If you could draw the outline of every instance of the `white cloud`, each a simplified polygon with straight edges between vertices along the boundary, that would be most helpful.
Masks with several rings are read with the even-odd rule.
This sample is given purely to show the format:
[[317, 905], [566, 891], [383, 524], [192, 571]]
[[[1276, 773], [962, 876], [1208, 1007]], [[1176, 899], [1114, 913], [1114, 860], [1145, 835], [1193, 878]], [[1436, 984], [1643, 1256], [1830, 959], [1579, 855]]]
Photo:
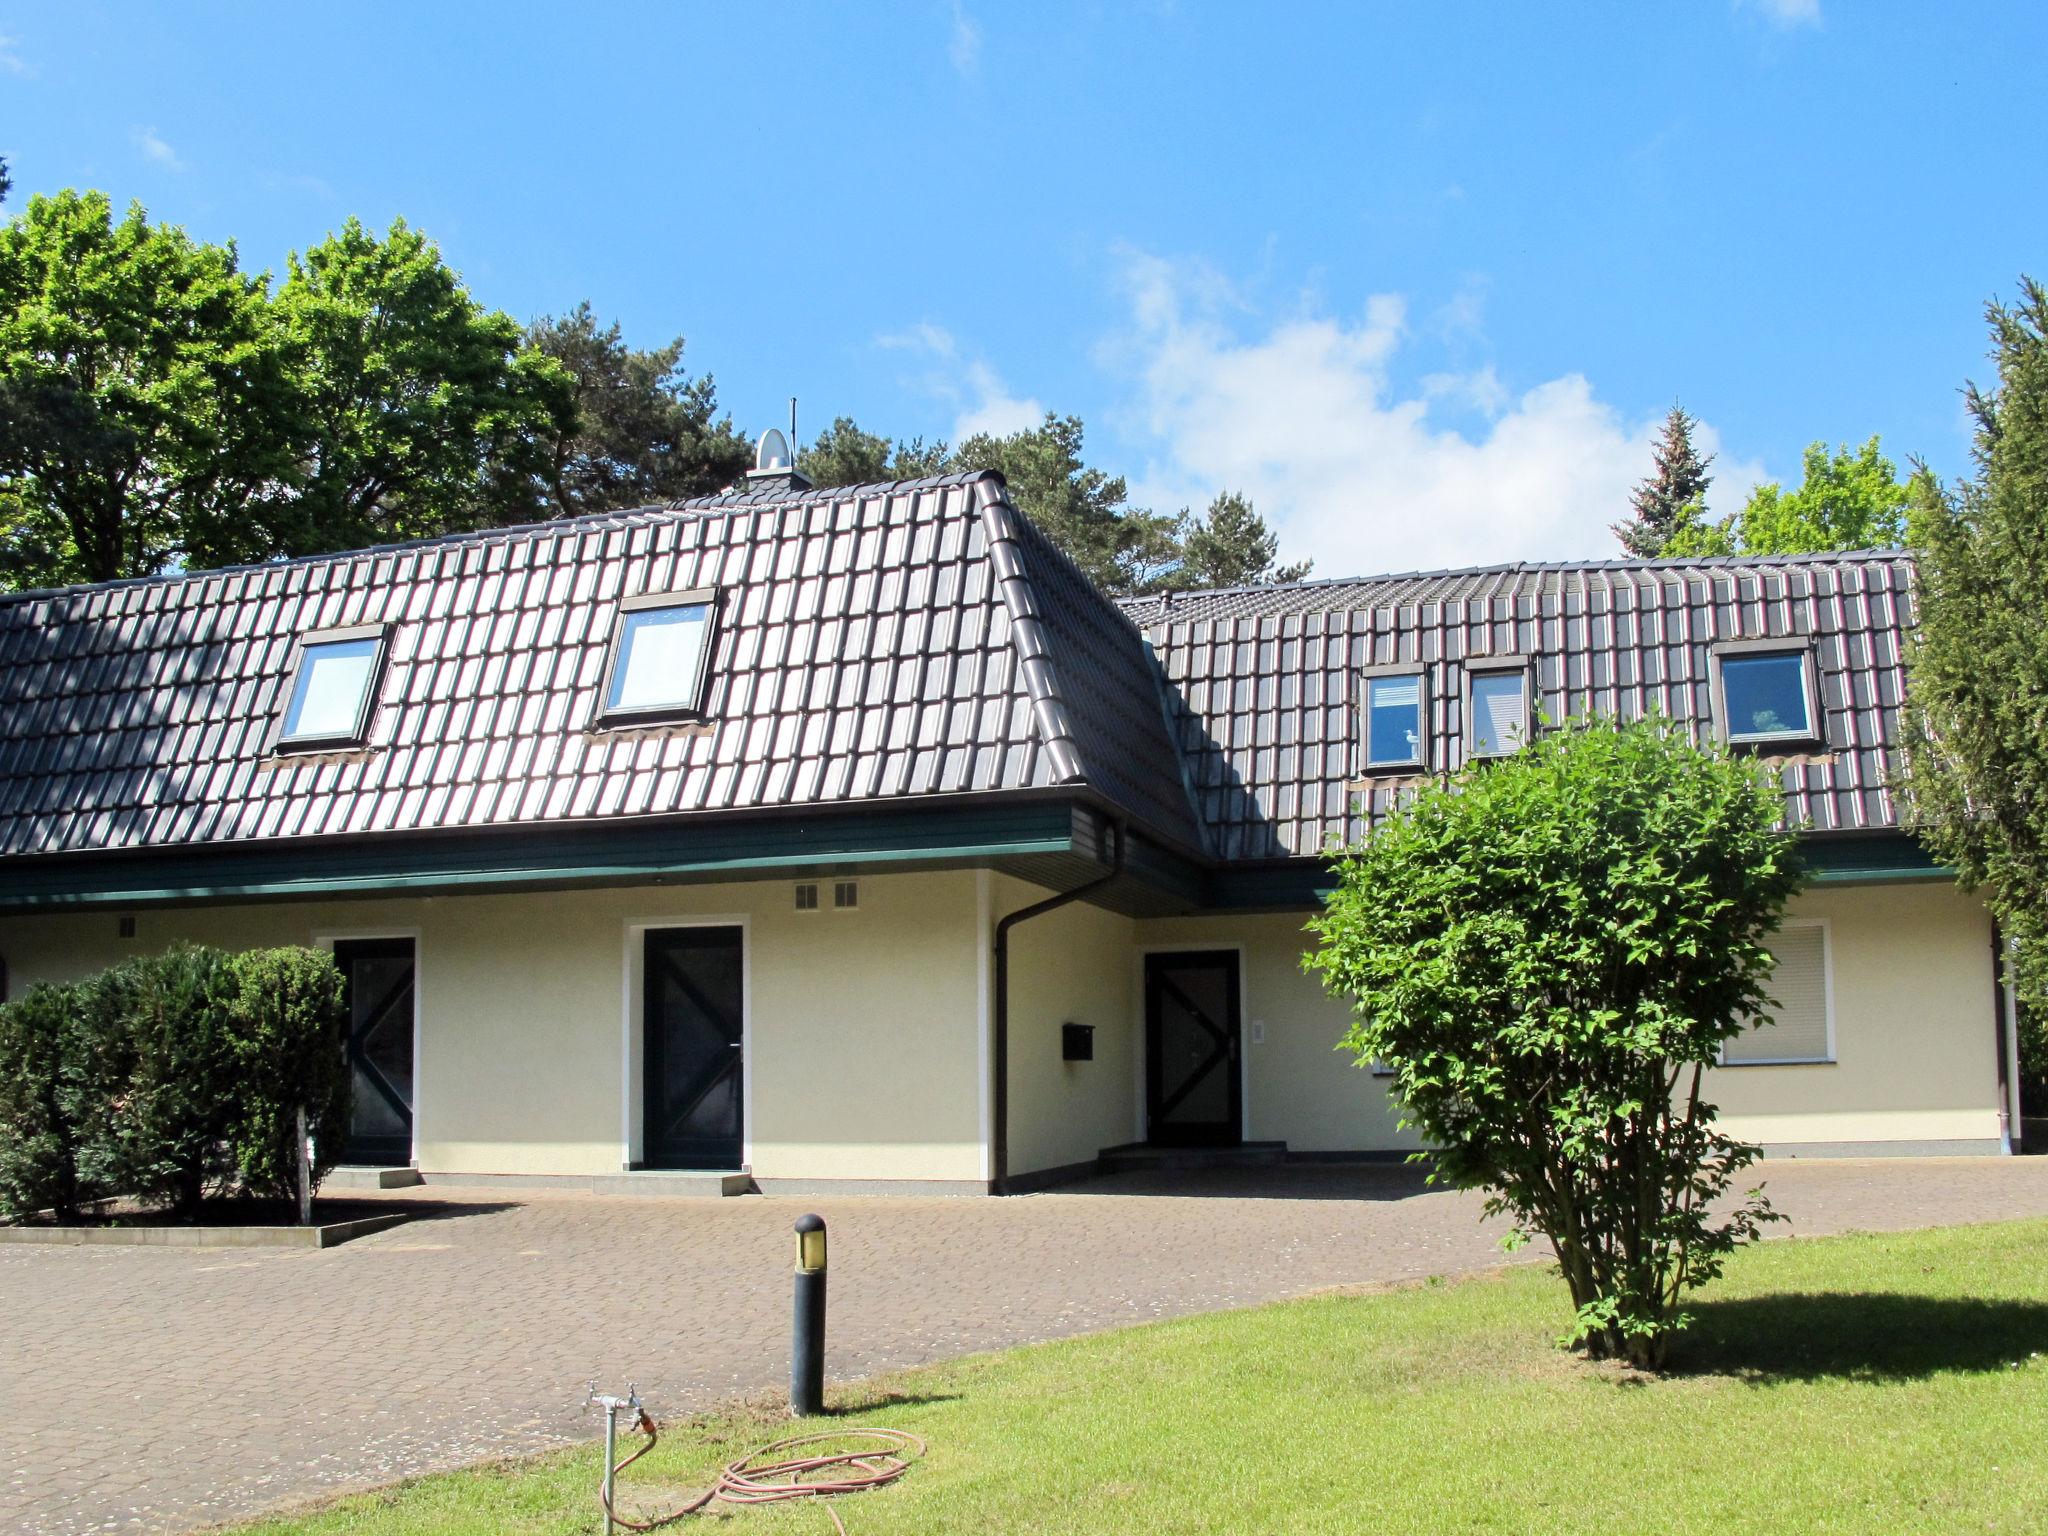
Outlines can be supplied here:
[[1737, 0], [1738, 5], [1746, 3], [1772, 25], [1787, 29], [1819, 25], [1821, 21], [1821, 0]]
[[167, 170], [178, 171], [185, 169], [185, 163], [170, 145], [161, 138], [155, 128], [138, 126], [131, 130], [131, 141], [147, 160]]
[[955, 71], [966, 78], [978, 73], [982, 40], [979, 26], [956, 0], [952, 7], [952, 21], [949, 45], [949, 55]]
[[1001, 437], [1039, 425], [1046, 408], [1034, 397], [1012, 395], [995, 369], [984, 358], [966, 355], [953, 335], [942, 327], [921, 322], [907, 330], [877, 337], [877, 346], [909, 353], [925, 365], [914, 381], [917, 388], [950, 406], [956, 412], [948, 440], [955, 443], [982, 432]]
[[[1599, 399], [1590, 380], [1574, 371], [1514, 394], [1490, 366], [1426, 374], [1418, 388], [1404, 392], [1393, 383], [1393, 364], [1414, 342], [1405, 298], [1376, 294], [1351, 321], [1314, 313], [1263, 318], [1211, 269], [1137, 253], [1126, 263], [1131, 328], [1103, 350], [1104, 362], [1124, 373], [1135, 398], [1128, 413], [1151, 456], [1133, 488], [1133, 501], [1161, 508], [1203, 504], [1220, 490], [1243, 490], [1278, 529], [1287, 558], [1314, 557], [1319, 573], [1333, 576], [1529, 560], [1598, 557], [1618, 552], [1608, 525], [1626, 516], [1628, 491], [1646, 474], [1661, 410], [1635, 421]], [[1716, 464], [1716, 501], [1732, 506], [1762, 473], [1755, 465], [1723, 460]], [[1481, 421], [1462, 430], [1432, 413], [1454, 405], [1477, 412]], [[1477, 311], [1463, 305], [1457, 331], [1476, 331]], [[1703, 451], [1719, 446], [1711, 428], [1701, 429]]]
[[11, 36], [0, 34], [0, 71], [20, 77], [29, 77], [35, 73], [34, 69], [18, 52], [19, 39]]

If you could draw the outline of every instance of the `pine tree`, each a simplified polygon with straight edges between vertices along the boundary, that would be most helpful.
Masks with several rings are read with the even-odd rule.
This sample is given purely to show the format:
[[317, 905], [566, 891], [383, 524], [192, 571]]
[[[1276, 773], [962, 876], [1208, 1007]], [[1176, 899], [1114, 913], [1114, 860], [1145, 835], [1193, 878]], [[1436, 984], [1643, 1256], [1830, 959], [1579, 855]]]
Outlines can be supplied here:
[[1248, 586], [1299, 581], [1313, 568], [1310, 560], [1285, 566], [1278, 565], [1278, 539], [1248, 498], [1238, 492], [1218, 494], [1201, 518], [1186, 521], [1182, 530], [1180, 563], [1167, 585], [1181, 589]]
[[1972, 888], [1981, 888], [2004, 933], [2014, 941], [2015, 982], [2034, 1023], [2022, 1035], [2024, 1086], [2048, 1089], [2048, 1053], [2039, 1030], [2048, 1017], [2048, 626], [2041, 621], [2048, 612], [2048, 290], [2025, 277], [2017, 303], [1987, 305], [1998, 380], [1989, 392], [1970, 385], [1966, 399], [1976, 422], [1974, 476], [1939, 497], [1929, 497], [1930, 477], [1916, 474], [1909, 526], [1918, 545], [1918, 626], [1908, 657], [1908, 719], [1904, 781], [1910, 813], [1927, 845]]
[[1650, 559], [1666, 553], [1673, 536], [1687, 523], [1699, 524], [1711, 478], [1707, 471], [1714, 456], [1700, 456], [1693, 445], [1692, 432], [1698, 421], [1674, 403], [1653, 451], [1654, 471], [1631, 493], [1632, 519], [1611, 527], [1630, 556]]

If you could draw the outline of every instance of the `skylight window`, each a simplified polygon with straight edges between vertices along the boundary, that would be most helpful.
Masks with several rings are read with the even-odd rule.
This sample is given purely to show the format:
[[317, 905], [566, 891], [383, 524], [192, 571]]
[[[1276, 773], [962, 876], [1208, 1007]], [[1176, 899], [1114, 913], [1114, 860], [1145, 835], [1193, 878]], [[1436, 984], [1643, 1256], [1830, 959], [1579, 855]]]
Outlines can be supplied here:
[[1727, 740], [1734, 744], [1813, 740], [1815, 735], [1808, 675], [1808, 656], [1804, 650], [1724, 654], [1719, 660], [1721, 691]]
[[673, 719], [700, 714], [716, 595], [708, 589], [688, 592], [644, 595], [623, 601], [614, 635], [601, 715], [609, 722]]
[[1422, 765], [1423, 757], [1422, 677], [1418, 674], [1369, 677], [1366, 681], [1366, 766], [1371, 769]]
[[1475, 672], [1471, 674], [1469, 708], [1470, 756], [1491, 757], [1511, 755], [1524, 745], [1528, 737], [1527, 673], [1523, 670]]
[[301, 639], [294, 679], [279, 728], [279, 747], [351, 746], [361, 744], [367, 737], [386, 634], [382, 626], [364, 626], [309, 635]]

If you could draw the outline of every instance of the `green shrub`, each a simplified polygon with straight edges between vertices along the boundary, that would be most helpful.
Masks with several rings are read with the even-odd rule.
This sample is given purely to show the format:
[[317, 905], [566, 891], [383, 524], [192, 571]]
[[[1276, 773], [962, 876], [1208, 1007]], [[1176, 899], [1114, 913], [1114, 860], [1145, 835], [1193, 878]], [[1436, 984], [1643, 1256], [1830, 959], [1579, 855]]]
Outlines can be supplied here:
[[315, 1149], [314, 1180], [316, 1184], [336, 1162], [348, 1133], [352, 1084], [346, 1059], [342, 977], [329, 951], [290, 947], [245, 952], [226, 958], [239, 1062], [239, 1101], [230, 1138], [233, 1160], [241, 1185], [252, 1193], [286, 1199], [295, 1197], [297, 1185], [297, 1112], [303, 1105]]
[[81, 1182], [78, 1163], [79, 1133], [76, 1065], [81, 1057], [76, 1035], [82, 1001], [77, 985], [39, 984], [19, 999], [0, 1006], [0, 1215], [17, 1216], [52, 1207], [60, 1219], [73, 1220], [92, 1191]]
[[160, 954], [132, 959], [104, 974], [98, 985], [98, 1006], [87, 1009], [87, 1035], [106, 1065], [107, 1091], [104, 1124], [87, 1143], [82, 1161], [106, 1187], [164, 1207], [181, 1219], [195, 1218], [206, 1195], [224, 1187], [231, 1169], [227, 1142], [239, 1108], [241, 1055], [236, 1037], [233, 984], [222, 951], [181, 943]]
[[1323, 942], [1306, 963], [1355, 1005], [1345, 1048], [1390, 1069], [1406, 1123], [1423, 1131], [1439, 1178], [1490, 1192], [1488, 1210], [1511, 1215], [1517, 1241], [1538, 1232], [1552, 1243], [1578, 1312], [1569, 1343], [1650, 1368], [1662, 1363], [1686, 1291], [1716, 1275], [1725, 1256], [1774, 1217], [1760, 1191], [1713, 1213], [1760, 1150], [1718, 1134], [1700, 1086], [1721, 1045], [1767, 1011], [1768, 937], [1800, 879], [1774, 776], [1754, 762], [1694, 746], [1676, 726], [1654, 720], [1625, 724], [1580, 722], [1542, 735], [1512, 758], [1470, 766], [1448, 787], [1424, 787], [1406, 810], [1338, 860], [1339, 885], [1312, 926]]

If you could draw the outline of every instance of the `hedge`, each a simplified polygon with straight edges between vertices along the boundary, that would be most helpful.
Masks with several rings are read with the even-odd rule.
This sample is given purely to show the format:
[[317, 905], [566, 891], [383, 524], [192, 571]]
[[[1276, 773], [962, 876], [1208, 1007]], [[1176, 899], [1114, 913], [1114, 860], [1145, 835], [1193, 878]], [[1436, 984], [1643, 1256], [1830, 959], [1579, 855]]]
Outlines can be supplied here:
[[287, 1198], [296, 1190], [297, 1113], [304, 1107], [316, 1150], [315, 1182], [330, 1169], [346, 1136], [350, 1106], [341, 977], [329, 953], [297, 947], [229, 954], [196, 945], [180, 945], [67, 985], [42, 984], [0, 1010], [0, 1212], [16, 1216], [47, 1208], [74, 1219], [86, 1202], [107, 1195], [132, 1196], [191, 1220], [209, 1195], [239, 1192]]

